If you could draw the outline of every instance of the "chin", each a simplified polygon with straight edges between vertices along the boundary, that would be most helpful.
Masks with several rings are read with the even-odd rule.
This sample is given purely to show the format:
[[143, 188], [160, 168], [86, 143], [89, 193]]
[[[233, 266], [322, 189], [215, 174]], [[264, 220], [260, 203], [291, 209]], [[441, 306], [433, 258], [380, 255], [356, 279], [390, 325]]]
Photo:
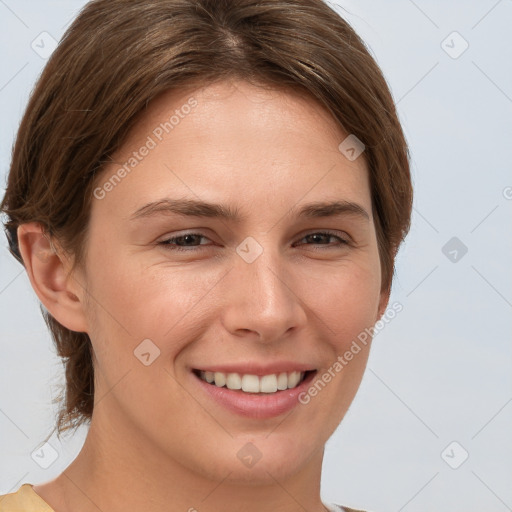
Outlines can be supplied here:
[[238, 437], [234, 442], [234, 446], [229, 450], [230, 456], [224, 457], [225, 473], [231, 472], [228, 480], [257, 486], [269, 484], [275, 485], [275, 480], [284, 481], [303, 471], [317, 460], [321, 467], [324, 443], [313, 444], [315, 436], [311, 435], [307, 437], [298, 436], [299, 432], [274, 432], [270, 431], [258, 436], [251, 436], [247, 435]]

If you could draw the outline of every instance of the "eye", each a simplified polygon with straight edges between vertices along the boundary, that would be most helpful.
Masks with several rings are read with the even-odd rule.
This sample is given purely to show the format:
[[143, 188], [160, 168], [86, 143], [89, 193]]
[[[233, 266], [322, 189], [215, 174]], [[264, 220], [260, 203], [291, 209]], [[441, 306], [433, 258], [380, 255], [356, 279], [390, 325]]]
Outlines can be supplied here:
[[184, 234], [166, 239], [158, 243], [158, 245], [162, 245], [167, 249], [171, 250], [192, 252], [198, 250], [197, 247], [207, 244], [196, 243], [201, 239], [210, 240], [200, 233], [192, 232], [184, 233]]
[[[301, 240], [307, 240], [311, 241], [315, 245], [320, 245], [329, 246], [326, 248], [330, 248], [342, 245], [348, 245], [349, 241], [341, 237], [336, 232], [321, 231], [323, 232], [316, 232], [305, 235]], [[329, 239], [335, 239], [338, 243], [333, 244], [329, 243]], [[311, 245], [310, 243], [305, 245]]]

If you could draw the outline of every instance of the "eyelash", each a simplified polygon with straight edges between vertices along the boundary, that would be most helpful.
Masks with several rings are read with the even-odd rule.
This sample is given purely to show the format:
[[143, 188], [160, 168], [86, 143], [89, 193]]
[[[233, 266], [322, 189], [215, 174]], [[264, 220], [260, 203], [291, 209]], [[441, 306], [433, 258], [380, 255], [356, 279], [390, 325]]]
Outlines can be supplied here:
[[[195, 252], [202, 246], [209, 246], [205, 244], [200, 244], [196, 246], [185, 246], [171, 245], [175, 242], [180, 239], [190, 236], [195, 236], [207, 239], [209, 238], [198, 232], [188, 232], [181, 235], [169, 238], [157, 243], [168, 250], [186, 252]], [[321, 231], [317, 232], [309, 233], [300, 238], [302, 239], [315, 235], [321, 235], [336, 238], [340, 241], [336, 246], [349, 245], [349, 241], [342, 238], [338, 235], [332, 232], [326, 231]], [[332, 248], [332, 244], [310, 244], [313, 245], [325, 245]]]

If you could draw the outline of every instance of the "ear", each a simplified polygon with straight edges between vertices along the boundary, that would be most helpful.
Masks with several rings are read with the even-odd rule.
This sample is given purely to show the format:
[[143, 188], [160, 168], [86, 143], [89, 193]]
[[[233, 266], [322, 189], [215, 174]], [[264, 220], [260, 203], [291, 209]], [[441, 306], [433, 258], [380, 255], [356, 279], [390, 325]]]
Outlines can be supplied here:
[[71, 273], [71, 261], [60, 248], [56, 248], [46, 235], [41, 224], [34, 222], [21, 224], [18, 228], [18, 243], [23, 262], [32, 286], [38, 297], [49, 313], [61, 324], [72, 331], [81, 332], [87, 332], [87, 325], [84, 304], [85, 290]]

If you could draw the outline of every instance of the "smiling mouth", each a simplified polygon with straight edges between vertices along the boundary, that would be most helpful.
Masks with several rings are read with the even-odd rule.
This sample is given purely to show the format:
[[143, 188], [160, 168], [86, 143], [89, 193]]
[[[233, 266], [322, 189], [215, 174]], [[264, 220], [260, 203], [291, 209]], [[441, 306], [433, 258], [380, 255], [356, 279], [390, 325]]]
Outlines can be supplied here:
[[203, 381], [213, 386], [248, 393], [256, 393], [269, 394], [295, 388], [301, 384], [309, 375], [316, 372], [315, 370], [303, 372], [296, 371], [271, 374], [260, 376], [252, 374], [229, 373], [198, 370], [194, 370], [194, 374]]

